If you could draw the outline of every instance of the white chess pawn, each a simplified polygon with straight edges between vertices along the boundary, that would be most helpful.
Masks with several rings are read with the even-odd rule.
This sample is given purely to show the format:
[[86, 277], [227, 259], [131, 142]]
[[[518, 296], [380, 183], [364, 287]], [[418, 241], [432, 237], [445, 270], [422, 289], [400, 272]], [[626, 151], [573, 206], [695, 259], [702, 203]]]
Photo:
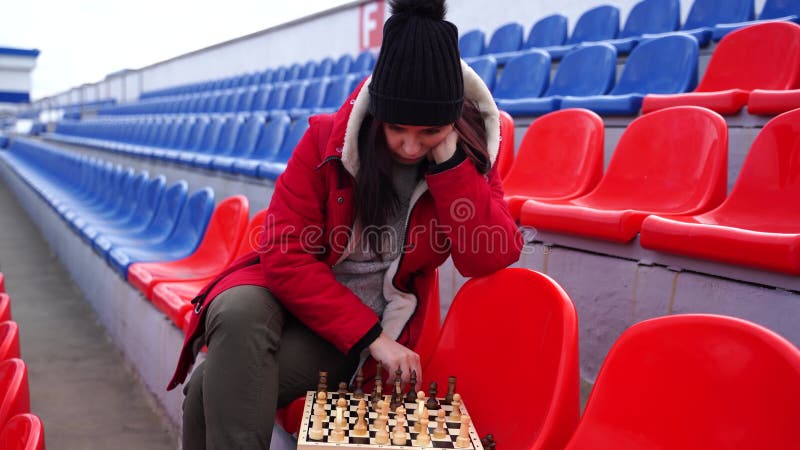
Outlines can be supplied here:
[[439, 409], [435, 420], [437, 425], [435, 431], [434, 429], [433, 438], [438, 439], [442, 439], [447, 438], [448, 434], [445, 428], [445, 424], [446, 420], [445, 413], [444, 409]]
[[460, 394], [455, 393], [451, 402], [452, 410], [451, 419], [455, 421], [459, 421], [461, 416], [461, 411], [460, 407], [462, 403]]
[[395, 426], [392, 431], [392, 444], [397, 446], [406, 445], [408, 438], [408, 434], [405, 427], [406, 425], [405, 409], [402, 405], [396, 409]]
[[424, 391], [420, 391], [417, 393], [417, 397], [416, 404], [417, 402], [416, 414], [415, 416], [417, 420], [421, 419], [420, 413], [425, 405], [427, 399], [425, 395]]
[[420, 427], [418, 436], [417, 437], [415, 445], [421, 447], [429, 446], [431, 442], [431, 438], [430, 436], [428, 427], [429, 421], [428, 417], [422, 417], [419, 422]]
[[326, 413], [325, 408], [327, 401], [327, 394], [324, 390], [317, 393], [316, 404], [316, 410], [321, 411], [321, 416], [322, 414], [323, 421], [327, 419], [327, 411]]
[[471, 422], [470, 416], [466, 415], [462, 415], [460, 420], [461, 424], [458, 437], [456, 439], [455, 446], [458, 448], [469, 448], [470, 446], [469, 430], [470, 420]]
[[377, 432], [376, 430], [375, 440], [376, 444], [383, 445], [388, 445], [390, 440], [390, 435], [388, 431], [388, 417], [387, 420], [381, 422], [378, 427], [377, 420], [376, 423]]

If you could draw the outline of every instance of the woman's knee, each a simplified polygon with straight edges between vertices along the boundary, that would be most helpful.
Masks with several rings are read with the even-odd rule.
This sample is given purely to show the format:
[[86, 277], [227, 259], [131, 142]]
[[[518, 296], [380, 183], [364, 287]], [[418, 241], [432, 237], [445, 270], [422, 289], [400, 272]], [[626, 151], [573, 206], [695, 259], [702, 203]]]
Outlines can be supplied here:
[[223, 292], [211, 303], [207, 312], [206, 323], [206, 337], [221, 331], [228, 335], [247, 334], [266, 326], [268, 330], [279, 334], [283, 326], [285, 315], [282, 307], [266, 288], [246, 285], [234, 287]]

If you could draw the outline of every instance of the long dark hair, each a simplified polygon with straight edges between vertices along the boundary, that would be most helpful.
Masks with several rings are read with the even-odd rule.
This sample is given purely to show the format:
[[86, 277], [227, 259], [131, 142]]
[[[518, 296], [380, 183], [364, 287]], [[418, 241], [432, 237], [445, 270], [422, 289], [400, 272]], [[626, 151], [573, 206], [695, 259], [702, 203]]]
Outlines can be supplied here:
[[[397, 212], [400, 202], [392, 181], [392, 160], [383, 129], [383, 123], [368, 115], [362, 124], [359, 134], [358, 150], [360, 165], [355, 181], [356, 217], [364, 228], [372, 226], [379, 227], [386, 225], [390, 217]], [[468, 158], [472, 159], [480, 173], [485, 174], [490, 170], [491, 166], [486, 139], [487, 134], [483, 118], [477, 104], [470, 101], [465, 101], [461, 118], [455, 124], [455, 129], [459, 135], [458, 148], [464, 151]], [[381, 243], [374, 233], [367, 233], [368, 247], [381, 254]], [[420, 175], [421, 178], [426, 163], [422, 163]]]

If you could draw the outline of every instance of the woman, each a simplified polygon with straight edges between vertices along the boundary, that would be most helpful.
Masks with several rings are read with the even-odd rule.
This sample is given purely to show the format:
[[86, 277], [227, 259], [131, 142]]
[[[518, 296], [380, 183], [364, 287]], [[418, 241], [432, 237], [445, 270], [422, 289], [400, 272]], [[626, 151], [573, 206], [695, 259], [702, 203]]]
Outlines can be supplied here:
[[422, 275], [431, 273], [451, 255], [458, 270], [466, 277], [487, 275], [518, 260], [523, 240], [506, 209], [499, 177], [491, 166], [499, 148], [499, 115], [488, 88], [459, 58], [456, 26], [444, 20], [444, 1], [400, 0], [391, 2], [393, 14], [384, 26], [383, 45], [373, 72], [335, 114], [314, 116], [281, 177], [277, 181], [258, 250], [236, 262], [200, 293], [170, 390], [185, 379], [199, 346], [208, 345], [207, 359], [195, 369], [185, 389], [183, 449], [268, 448], [276, 410], [316, 387], [319, 369], [327, 370], [330, 382], [348, 381], [366, 356], [382, 362], [390, 374], [401, 368], [406, 381], [411, 370], [422, 376], [419, 357], [412, 349], [422, 327], [418, 304]]

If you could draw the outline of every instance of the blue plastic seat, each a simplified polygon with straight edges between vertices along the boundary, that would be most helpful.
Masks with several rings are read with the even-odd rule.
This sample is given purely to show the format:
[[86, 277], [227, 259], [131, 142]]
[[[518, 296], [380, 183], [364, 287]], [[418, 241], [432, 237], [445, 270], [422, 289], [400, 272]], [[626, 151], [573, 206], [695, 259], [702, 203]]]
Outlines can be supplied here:
[[[692, 34], [698, 41], [699, 47], [706, 47], [711, 41], [714, 27], [720, 23], [728, 23], [750, 21], [754, 20], [754, 0], [695, 0], [689, 12], [686, 21], [678, 32]], [[662, 36], [664, 34], [647, 34], [642, 37], [649, 39]]]
[[513, 114], [514, 105], [527, 99], [539, 97], [545, 92], [549, 84], [551, 60], [549, 54], [541, 50], [534, 49], [528, 52], [509, 60], [498, 80], [493, 93], [494, 98], [499, 108]]
[[290, 117], [298, 117], [309, 114], [322, 105], [329, 82], [328, 78], [322, 78], [310, 82], [305, 90], [302, 101], [299, 107], [288, 110]]
[[369, 50], [365, 50], [360, 53], [353, 64], [350, 69], [350, 73], [361, 74], [371, 72], [376, 62], [376, 58], [374, 54]]
[[108, 255], [108, 260], [111, 264], [127, 280], [128, 267], [135, 262], [168, 261], [180, 259], [190, 255], [200, 243], [214, 208], [214, 192], [211, 188], [207, 187], [196, 191], [187, 199], [173, 228], [165, 240], [155, 245], [113, 246]]
[[299, 63], [295, 63], [290, 66], [287, 70], [285, 80], [283, 81], [290, 82], [300, 80], [300, 76], [303, 70], [303, 66]]
[[260, 77], [258, 83], [259, 84], [263, 85], [273, 83], [274, 70], [272, 69], [265, 69], [265, 70], [261, 72]]
[[257, 91], [254, 87], [247, 87], [243, 92], [239, 99], [239, 103], [235, 109], [236, 112], [251, 112], [255, 95]]
[[465, 33], [459, 38], [459, 48], [461, 57], [465, 59], [483, 55], [485, 50], [485, 34], [482, 30], [476, 29]]
[[337, 111], [345, 101], [353, 90], [349, 89], [356, 77], [352, 75], [346, 75], [337, 78], [328, 84], [325, 92], [325, 96], [320, 107], [313, 110], [313, 114], [326, 113], [331, 113]]
[[81, 229], [82, 236], [86, 241], [91, 243], [96, 250], [100, 250], [97, 240], [98, 237], [104, 234], [113, 235], [123, 235], [126, 233], [135, 233], [143, 231], [151, 221], [160, 202], [164, 194], [166, 182], [164, 175], [160, 175], [146, 182], [141, 190], [138, 198], [130, 205], [130, 209], [133, 211], [129, 217], [116, 221], [105, 223], [92, 223]]
[[318, 78], [327, 77], [332, 75], [331, 73], [333, 69], [334, 63], [333, 59], [329, 57], [325, 57], [319, 62], [313, 75], [313, 78]]
[[548, 52], [553, 60], [560, 59], [576, 46], [588, 42], [593, 42], [610, 40], [614, 39], [618, 36], [619, 30], [620, 13], [617, 7], [609, 5], [603, 5], [585, 11], [579, 18], [571, 35], [565, 45], [543, 47], [542, 49]]
[[317, 63], [313, 60], [305, 63], [302, 67], [297, 77], [298, 80], [307, 80], [313, 78], [315, 73], [317, 69]]
[[695, 88], [698, 78], [698, 42], [692, 35], [675, 34], [640, 43], [630, 54], [620, 77], [614, 89], [607, 95], [583, 97], [564, 97], [561, 102], [561, 108], [586, 108], [605, 115], [635, 115], [639, 110], [645, 95], [651, 93], [667, 94], [691, 91]]
[[242, 158], [248, 158], [255, 148], [261, 132], [264, 127], [265, 119], [264, 115], [260, 114], [253, 114], [246, 118], [239, 131], [235, 145], [232, 151], [228, 155], [218, 156], [214, 157], [211, 163], [212, 168], [218, 170], [233, 171], [233, 166], [236, 161]]
[[330, 74], [331, 77], [343, 76], [349, 73], [350, 69], [354, 62], [353, 58], [348, 54], [344, 54], [337, 60], [331, 69]]
[[[286, 93], [282, 107], [279, 109], [282, 111], [290, 111], [296, 108], [300, 108], [302, 104], [309, 83], [306, 81], [299, 81], [290, 84]], [[274, 108], [269, 111], [269, 115], [279, 114]]]
[[248, 157], [234, 161], [232, 170], [237, 173], [253, 176], [257, 176], [258, 167], [262, 162], [271, 161], [274, 159], [280, 149], [290, 125], [291, 121], [287, 114], [282, 114], [274, 117], [269, 120], [260, 134], [259, 138], [255, 147]]
[[272, 87], [273, 86], [264, 84], [257, 87], [251, 106], [251, 111], [266, 111], [267, 104]]
[[497, 75], [497, 69], [498, 63], [492, 55], [485, 55], [483, 56], [471, 59], [468, 64], [484, 82], [491, 92], [494, 88]]
[[210, 153], [216, 149], [225, 120], [220, 117], [212, 117], [206, 127], [202, 135], [202, 138], [198, 141], [197, 146], [186, 152], [182, 152], [175, 161], [187, 164], [193, 164], [196, 157], [202, 155]]
[[213, 148], [213, 151], [206, 154], [200, 154], [196, 155], [191, 164], [195, 166], [207, 168], [212, 168], [212, 161], [217, 157], [230, 155], [234, 150], [240, 129], [245, 121], [243, 116], [227, 117], [220, 133], [216, 147]]
[[282, 83], [287, 81], [288, 67], [284, 66], [280, 66], [274, 70], [272, 77], [271, 83], [273, 84]]
[[617, 39], [605, 41], [615, 46], [619, 54], [628, 54], [636, 46], [643, 35], [673, 32], [680, 27], [680, 0], [642, 0], [631, 9], [624, 26]]
[[79, 230], [91, 222], [100, 219], [112, 216], [116, 213], [120, 206], [125, 207], [122, 203], [132, 186], [135, 175], [133, 168], [122, 169], [120, 168], [115, 170], [115, 174], [111, 184], [107, 186], [106, 193], [103, 197], [102, 202], [89, 206], [77, 204], [71, 208], [71, 212], [75, 213], [68, 222], [75, 231]]
[[112, 214], [102, 217], [96, 217], [78, 229], [82, 238], [89, 241], [93, 238], [100, 232], [105, 229], [123, 224], [130, 223], [137, 212], [141, 199], [146, 198], [146, 191], [151, 181], [148, 177], [147, 171], [138, 174], [134, 177], [127, 192], [123, 195], [123, 199], [119, 208]]
[[162, 159], [176, 162], [181, 160], [182, 155], [191, 155], [191, 152], [196, 151], [201, 145], [210, 122], [210, 119], [206, 116], [195, 117], [184, 144], [177, 148], [176, 150], [163, 152], [160, 157]]
[[287, 163], [296, 146], [308, 128], [309, 127], [308, 116], [296, 119], [290, 126], [279, 150], [272, 160], [260, 163], [257, 170], [258, 177], [274, 180], [284, 172]]
[[286, 98], [290, 85], [287, 83], [280, 83], [282, 84], [273, 85], [271, 89], [265, 106], [264, 111], [268, 112], [278, 110], [282, 110], [285, 103]]
[[488, 44], [485, 49], [483, 54], [490, 54], [511, 52], [518, 51], [522, 46], [524, 30], [522, 25], [516, 22], [512, 22], [500, 26], [492, 35]]
[[791, 21], [800, 24], [800, 0], [766, 0], [759, 16], [757, 20], [732, 23], [717, 23], [712, 32], [712, 37], [714, 41], [719, 41], [727, 34], [740, 28], [758, 23], [764, 21]]
[[522, 49], [516, 52], [511, 52], [497, 53], [493, 54], [498, 64], [502, 65], [512, 58], [529, 49], [563, 45], [567, 39], [568, 29], [568, 18], [560, 14], [554, 14], [545, 17], [539, 20], [534, 24]]

